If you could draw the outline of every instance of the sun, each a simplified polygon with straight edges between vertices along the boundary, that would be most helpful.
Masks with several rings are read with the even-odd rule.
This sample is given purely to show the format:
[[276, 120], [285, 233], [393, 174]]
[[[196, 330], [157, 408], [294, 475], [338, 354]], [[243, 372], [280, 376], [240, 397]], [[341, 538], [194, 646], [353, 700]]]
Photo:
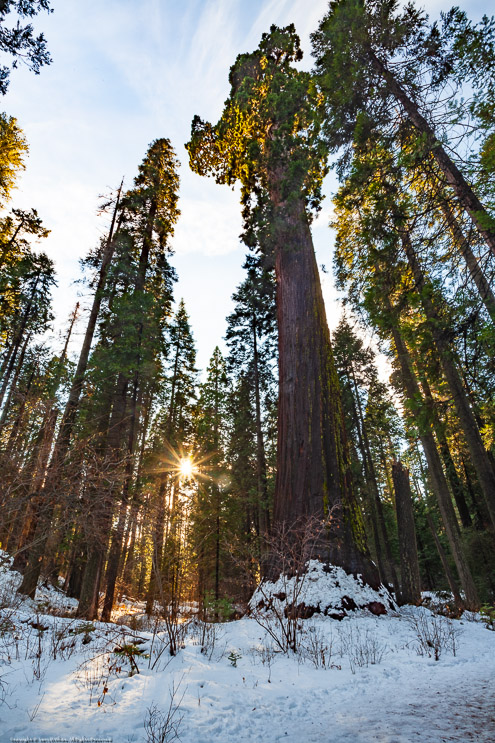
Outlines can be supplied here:
[[185, 479], [189, 479], [193, 477], [195, 472], [195, 468], [192, 458], [188, 457], [180, 459], [179, 464], [179, 468], [178, 466], [180, 476]]

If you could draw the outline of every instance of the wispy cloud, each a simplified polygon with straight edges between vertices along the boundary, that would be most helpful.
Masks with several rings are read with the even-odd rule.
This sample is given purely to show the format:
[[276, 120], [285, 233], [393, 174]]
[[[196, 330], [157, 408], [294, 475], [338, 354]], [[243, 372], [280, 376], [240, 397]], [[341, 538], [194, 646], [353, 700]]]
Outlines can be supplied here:
[[[198, 322], [206, 336], [197, 339], [209, 352], [224, 331], [218, 318], [240, 278], [243, 249], [238, 242], [241, 224], [238, 194], [189, 173], [183, 144], [189, 139], [191, 119], [195, 113], [214, 122], [220, 114], [228, 91], [228, 72], [238, 53], [252, 51], [272, 23], [282, 26], [294, 22], [305, 53], [303, 67], [311, 67], [309, 35], [327, 9], [327, 0], [250, 0], [182, 0], [178, 2], [154, 0], [56, 0], [54, 14], [34, 19], [46, 36], [55, 62], [36, 77], [23, 68], [15, 71], [4, 106], [8, 112], [17, 116], [31, 144], [31, 156], [13, 205], [37, 208], [52, 232], [44, 247], [57, 263], [59, 286], [56, 309], [65, 318], [75, 300], [75, 288], [69, 284], [79, 273], [77, 260], [96, 243], [103, 227], [95, 214], [98, 194], [117, 184], [124, 173], [130, 183], [151, 139], [169, 136], [181, 161], [181, 219], [174, 241], [183, 275], [181, 283], [194, 280], [188, 296], [193, 323]], [[218, 310], [209, 330], [204, 320], [205, 307], [196, 300], [203, 277], [196, 275], [201, 255], [216, 267], [208, 276], [208, 290]], [[326, 226], [329, 216], [325, 211], [313, 225], [320, 261], [329, 264], [330, 236]]]

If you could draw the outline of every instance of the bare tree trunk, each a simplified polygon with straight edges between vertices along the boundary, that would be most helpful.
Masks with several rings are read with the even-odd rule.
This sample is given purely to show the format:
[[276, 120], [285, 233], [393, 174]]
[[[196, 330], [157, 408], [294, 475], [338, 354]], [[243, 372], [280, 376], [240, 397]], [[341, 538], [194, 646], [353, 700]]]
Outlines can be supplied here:
[[401, 564], [401, 587], [399, 600], [401, 604], [419, 604], [421, 600], [420, 579], [412, 496], [409, 479], [409, 473], [399, 460], [392, 463], [392, 475], [394, 484]]
[[470, 453], [485, 499], [494, 528], [495, 526], [495, 472], [482, 440], [477, 423], [466, 394], [450, 348], [435, 307], [426, 286], [426, 282], [408, 233], [404, 232], [402, 236], [402, 242], [417, 286], [428, 323], [439, 357], [442, 368], [451, 393], [458, 418], [466, 439]]
[[[459, 575], [460, 581], [466, 596], [466, 605], [470, 608], [476, 609], [480, 605], [475, 585], [461, 545], [459, 530], [447, 483], [433, 435], [430, 431], [424, 431], [420, 433], [421, 443], [427, 459], [428, 471], [433, 491], [436, 495], [449, 543]], [[387, 297], [388, 309], [391, 322], [390, 327], [401, 371], [401, 376], [406, 397], [416, 411], [423, 403], [418, 383], [413, 373], [409, 353], [395, 322], [395, 313]]]
[[476, 287], [490, 317], [493, 323], [495, 323], [495, 296], [485, 275], [477, 259], [472, 251], [469, 243], [462, 231], [461, 227], [454, 214], [447, 199], [442, 198], [441, 203], [441, 208], [448, 226], [452, 233], [454, 241], [465, 261], [472, 280]]
[[22, 489], [24, 497], [20, 510], [16, 517], [10, 537], [8, 547], [10, 551], [16, 550], [13, 566], [15, 570], [24, 571], [27, 563], [27, 551], [34, 536], [37, 519], [36, 513], [38, 506], [37, 497], [46, 472], [52, 444], [56, 422], [58, 415], [58, 409], [50, 405], [44, 416], [42, 424], [29, 459], [22, 473], [23, 485]]

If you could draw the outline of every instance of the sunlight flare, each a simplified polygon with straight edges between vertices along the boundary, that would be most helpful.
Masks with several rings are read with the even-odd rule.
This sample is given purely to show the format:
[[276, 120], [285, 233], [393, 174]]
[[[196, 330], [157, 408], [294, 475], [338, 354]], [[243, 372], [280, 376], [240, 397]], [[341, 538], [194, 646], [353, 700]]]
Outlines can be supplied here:
[[187, 479], [191, 479], [195, 474], [195, 465], [193, 461], [190, 457], [182, 458], [179, 463], [179, 473], [182, 478]]

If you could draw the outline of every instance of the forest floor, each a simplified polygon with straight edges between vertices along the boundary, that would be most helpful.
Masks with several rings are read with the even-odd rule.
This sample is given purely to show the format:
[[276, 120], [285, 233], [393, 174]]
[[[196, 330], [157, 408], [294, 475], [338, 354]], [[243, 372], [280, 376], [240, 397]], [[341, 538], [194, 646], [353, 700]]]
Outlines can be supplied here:
[[495, 632], [489, 631], [476, 615], [466, 613], [456, 621], [422, 607], [404, 607], [380, 617], [356, 610], [340, 621], [317, 615], [300, 622], [296, 628], [299, 651], [283, 653], [276, 642], [284, 642], [283, 625], [265, 615], [218, 624], [189, 621], [180, 625], [178, 655], [170, 657], [167, 634], [161, 627], [146, 625], [141, 604], [121, 603], [114, 624], [90, 623], [70, 617], [76, 603], [55, 590], [39, 588], [35, 602], [16, 598], [18, 575], [4, 567], [0, 572], [0, 720], [0, 742], [52, 739], [59, 741], [96, 740], [117, 743], [172, 741], [175, 734], [184, 743], [229, 743], [283, 741], [290, 743], [440, 743], [446, 741], [492, 743], [495, 739]]

